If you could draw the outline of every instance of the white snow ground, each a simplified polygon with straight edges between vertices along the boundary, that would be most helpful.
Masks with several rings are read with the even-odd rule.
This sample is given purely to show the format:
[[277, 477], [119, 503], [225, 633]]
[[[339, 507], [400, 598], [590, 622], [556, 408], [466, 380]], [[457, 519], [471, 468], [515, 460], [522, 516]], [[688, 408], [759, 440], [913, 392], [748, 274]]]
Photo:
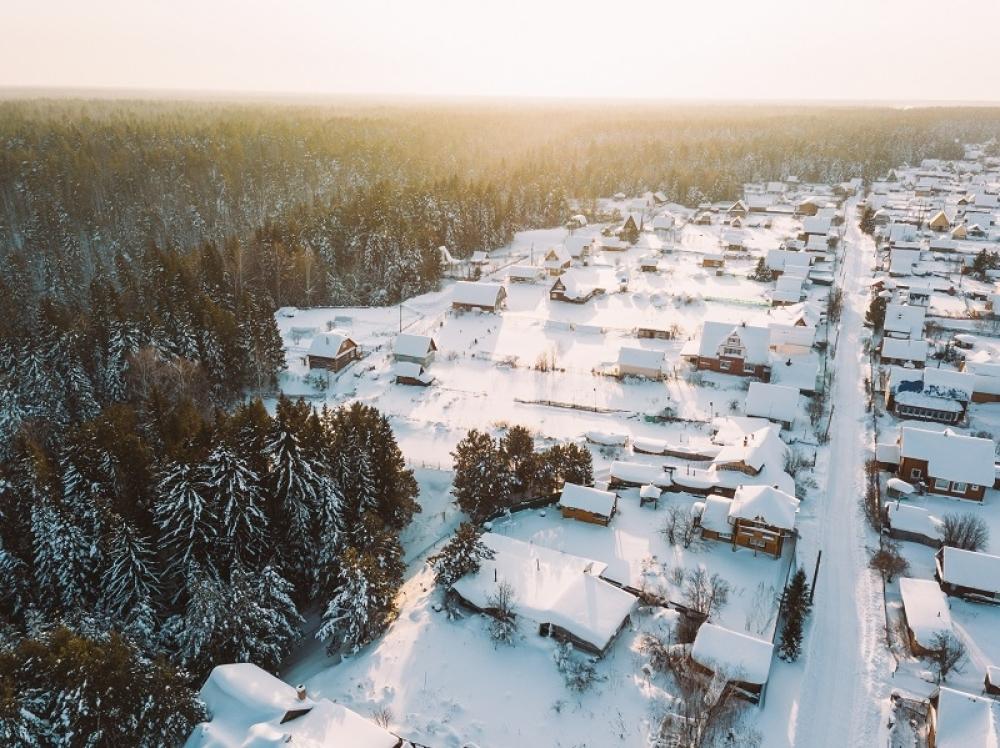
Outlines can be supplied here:
[[[775, 740], [767, 745], [792, 745], [803, 748], [885, 745], [887, 700], [893, 664], [884, 642], [884, 604], [880, 579], [868, 568], [866, 546], [877, 544], [877, 536], [867, 527], [857, 501], [864, 491], [863, 461], [870, 446], [865, 414], [865, 368], [861, 337], [868, 296], [865, 280], [870, 277], [874, 251], [872, 240], [859, 231], [853, 200], [847, 205], [848, 227], [842, 269], [844, 299], [832, 397], [834, 410], [829, 449], [819, 454], [826, 460], [826, 488], [812, 518], [813, 531], [805, 530], [799, 548], [800, 557], [811, 573], [818, 549], [823, 552], [804, 655], [799, 665], [777, 668], [778, 679], [769, 688], [768, 720], [777, 728], [786, 715], [791, 717], [784, 740], [778, 740], [779, 729], [764, 729]], [[788, 699], [788, 710], [776, 709], [779, 699]]]

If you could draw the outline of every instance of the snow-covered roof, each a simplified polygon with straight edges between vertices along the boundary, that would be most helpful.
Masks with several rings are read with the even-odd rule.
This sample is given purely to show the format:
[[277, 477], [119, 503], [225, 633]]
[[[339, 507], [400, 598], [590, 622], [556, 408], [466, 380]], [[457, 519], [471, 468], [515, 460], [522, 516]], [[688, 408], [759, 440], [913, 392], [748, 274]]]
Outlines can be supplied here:
[[668, 487], [672, 485], [671, 477], [659, 467], [639, 463], [623, 461], [614, 461], [610, 468], [610, 477], [628, 483], [643, 485], [650, 484], [662, 487]]
[[766, 265], [769, 269], [787, 272], [791, 268], [808, 268], [811, 264], [813, 257], [803, 252], [787, 250], [788, 249], [771, 249], [767, 251], [766, 260]]
[[907, 623], [918, 643], [925, 647], [929, 647], [935, 634], [941, 631], [951, 630], [951, 621], [947, 598], [935, 581], [929, 579], [899, 578], [899, 584], [901, 597]]
[[961, 412], [963, 403], [967, 403], [971, 400], [976, 381], [975, 375], [946, 369], [928, 368], [917, 370], [894, 366], [890, 368], [889, 386], [897, 402], [901, 404]]
[[990, 698], [970, 694], [945, 687], [940, 687], [938, 697], [935, 748], [998, 748], [1000, 744], [1000, 720], [998, 716], [996, 703]]
[[350, 746], [358, 748], [393, 748], [399, 744], [399, 738], [347, 708], [326, 699], [299, 699], [296, 689], [251, 663], [235, 663], [214, 667], [199, 694], [207, 709], [211, 721], [196, 726], [186, 743], [186, 748], [259, 748], [289, 744], [305, 746]]
[[815, 340], [816, 327], [808, 325], [801, 325], [773, 322], [769, 324], [770, 334], [770, 347], [775, 348], [786, 346], [794, 346], [808, 349], [812, 347]]
[[887, 304], [884, 323], [884, 330], [888, 333], [904, 334], [912, 339], [919, 339], [923, 337], [924, 324], [926, 312], [926, 308], [921, 306], [913, 306], [894, 302]]
[[313, 337], [308, 350], [308, 355], [327, 358], [336, 358], [340, 352], [345, 343], [354, 343], [346, 333], [335, 331], [324, 333], [320, 333]]
[[943, 565], [942, 580], [947, 583], [993, 593], [1000, 592], [1000, 556], [945, 546], [943, 550]]
[[494, 551], [494, 558], [482, 560], [479, 571], [459, 579], [453, 586], [457, 593], [477, 607], [486, 609], [500, 582], [509, 582], [515, 593], [515, 608], [517, 612], [539, 623], [553, 623], [602, 650], [606, 647], [634, 606], [637, 598], [598, 577], [608, 566], [603, 563], [492, 533], [483, 533], [482, 542]]
[[939, 432], [926, 429], [903, 426], [900, 431], [900, 457], [928, 461], [928, 477], [992, 487], [994, 480], [994, 467], [995, 445], [991, 439], [961, 435], [950, 429]]
[[774, 467], [782, 466], [788, 448], [780, 438], [778, 426], [774, 425], [769, 425], [748, 435], [741, 441], [723, 447], [713, 461], [714, 464], [742, 463], [759, 472], [767, 465]]
[[593, 430], [585, 432], [585, 438], [590, 442], [604, 446], [624, 446], [629, 438], [627, 434], [612, 432], [604, 432]]
[[943, 522], [925, 509], [902, 502], [892, 501], [886, 504], [888, 523], [893, 529], [919, 534], [929, 538], [940, 538]]
[[617, 497], [615, 493], [566, 482], [563, 487], [559, 501], [561, 507], [576, 509], [604, 516], [610, 516], [613, 511]]
[[928, 344], [926, 340], [918, 340], [891, 338], [884, 338], [882, 342], [881, 355], [884, 358], [916, 362], [925, 362], [927, 357]]
[[668, 447], [668, 442], [665, 440], [647, 437], [634, 437], [632, 441], [633, 449], [638, 452], [650, 454], [664, 454]]
[[772, 293], [771, 296], [774, 301], [796, 303], [802, 300], [802, 296], [803, 278], [787, 272], [777, 279], [775, 288]]
[[731, 337], [737, 339], [744, 352], [743, 359], [749, 364], [767, 364], [769, 360], [770, 329], [767, 327], [710, 320], [704, 322], [697, 355], [704, 357], [711, 358], [718, 356], [721, 348]]
[[711, 494], [705, 500], [700, 522], [701, 528], [727, 535], [731, 533], [732, 528], [728, 520], [733, 500], [716, 494]]
[[798, 412], [799, 391], [795, 388], [779, 385], [757, 382], [750, 382], [745, 401], [745, 413], [749, 416], [761, 417], [789, 423], [794, 421]]
[[664, 358], [664, 352], [659, 350], [637, 348], [624, 346], [619, 349], [618, 362], [619, 366], [624, 366], [645, 369], [650, 369], [659, 370], [662, 366]]
[[432, 382], [434, 378], [429, 374], [425, 370], [420, 364], [413, 362], [401, 361], [394, 364], [392, 370], [393, 376], [416, 380], [428, 383]]
[[547, 267], [560, 267], [570, 263], [572, 258], [568, 250], [564, 246], [551, 247], [546, 253], [545, 258], [545, 263]]
[[564, 296], [571, 299], [583, 298], [591, 294], [596, 286], [595, 284], [586, 282], [580, 274], [571, 270], [565, 273], [554, 281], [553, 286], [562, 286]]
[[833, 223], [830, 218], [817, 216], [803, 217], [803, 232], [807, 234], [817, 234], [825, 237], [829, 232]]
[[494, 307], [505, 292], [504, 286], [499, 283], [464, 281], [458, 281], [455, 285], [453, 295], [453, 301], [460, 304]]
[[660, 488], [652, 484], [648, 484], [641, 487], [640, 492], [640, 497], [646, 499], [658, 499], [661, 495], [662, 492]]
[[535, 266], [529, 265], [511, 265], [507, 270], [508, 277], [512, 278], [534, 280], [541, 276], [541, 269]]
[[730, 510], [729, 517], [734, 520], [739, 519], [759, 521], [771, 526], [789, 530], [794, 529], [800, 500], [785, 492], [770, 486], [753, 486], [741, 485], [736, 490]]
[[430, 352], [436, 350], [436, 345], [434, 341], [430, 336], [401, 333], [396, 336], [394, 343], [394, 354], [411, 357], [422, 358], [426, 357]]
[[564, 247], [571, 257], [576, 258], [580, 257], [587, 248], [591, 247], [593, 241], [592, 237], [577, 235], [567, 236], [564, 242]]
[[814, 252], [819, 251], [825, 252], [830, 249], [829, 239], [827, 236], [819, 234], [810, 234], [806, 243], [805, 250]]
[[774, 645], [765, 641], [706, 622], [698, 630], [691, 652], [692, 659], [714, 672], [721, 670], [732, 680], [758, 685], [766, 683], [768, 678]]
[[673, 227], [675, 222], [675, 219], [673, 215], [669, 213], [661, 213], [653, 218], [652, 225], [654, 229], [669, 229]]
[[898, 492], [907, 495], [914, 493], [916, 489], [913, 485], [897, 477], [892, 477], [887, 482], [887, 488]]

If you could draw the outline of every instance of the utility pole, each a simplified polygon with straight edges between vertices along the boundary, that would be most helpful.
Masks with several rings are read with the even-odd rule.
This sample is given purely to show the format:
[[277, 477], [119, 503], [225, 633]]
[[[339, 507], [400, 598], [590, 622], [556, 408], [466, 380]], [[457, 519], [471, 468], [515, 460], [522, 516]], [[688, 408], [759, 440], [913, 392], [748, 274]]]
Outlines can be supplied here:
[[812, 604], [815, 592], [817, 579], [822, 555], [822, 551], [821, 548], [818, 552], [814, 572], [812, 583], [810, 589], [810, 598], [809, 596], [810, 605]]

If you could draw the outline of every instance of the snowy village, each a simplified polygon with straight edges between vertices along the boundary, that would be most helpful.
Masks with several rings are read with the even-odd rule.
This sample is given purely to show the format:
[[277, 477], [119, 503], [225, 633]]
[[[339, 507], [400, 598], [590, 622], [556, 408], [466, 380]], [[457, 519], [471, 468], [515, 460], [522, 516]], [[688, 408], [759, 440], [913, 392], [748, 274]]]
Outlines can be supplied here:
[[[711, 732], [721, 722], [737, 744], [785, 745], [780, 735], [795, 683], [834, 676], [848, 659], [866, 663], [892, 745], [993, 745], [997, 739], [1000, 647], [1000, 507], [994, 488], [1000, 393], [1000, 324], [993, 312], [1000, 258], [994, 251], [1000, 162], [969, 146], [964, 160], [893, 170], [865, 191], [860, 180], [828, 185], [786, 180], [746, 186], [736, 200], [683, 207], [660, 193], [602, 199], [595, 215], [573, 214], [562, 228], [520, 233], [512, 244], [458, 260], [443, 246], [439, 258], [452, 280], [441, 290], [389, 308], [281, 308], [276, 316], [288, 360], [281, 391], [314, 403], [372, 402], [385, 412], [418, 484], [422, 510], [405, 536], [407, 571], [396, 618], [377, 642], [333, 664], [316, 643], [294, 654], [284, 680], [364, 714], [376, 710], [406, 745], [442, 745], [595, 744]], [[578, 450], [569, 478], [554, 483], [537, 475], [537, 456], [559, 448]], [[839, 688], [832, 682], [802, 706], [836, 731]], [[870, 523], [869, 542], [854, 542], [842, 531], [857, 515]], [[849, 576], [852, 564], [878, 571], [877, 583]], [[843, 611], [870, 604], [858, 623]], [[203, 745], [211, 744], [215, 719], [204, 728]], [[273, 680], [275, 694], [293, 689]]]
[[[0, 12], [0, 748], [1000, 748], [1000, 69], [988, 34], [947, 34], [939, 2], [748, 3], [534, 3], [366, 2], [31, 0]], [[971, 0], [959, 8], [960, 28], [1000, 29], [1000, 4]], [[616, 55], [594, 32], [615, 25]]]

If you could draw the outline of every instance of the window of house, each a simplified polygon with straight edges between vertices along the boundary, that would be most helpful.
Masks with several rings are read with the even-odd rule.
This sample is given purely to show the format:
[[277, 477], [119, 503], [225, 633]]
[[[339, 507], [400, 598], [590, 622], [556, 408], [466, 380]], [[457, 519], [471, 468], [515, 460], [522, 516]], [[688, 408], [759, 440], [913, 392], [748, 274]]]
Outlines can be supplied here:
[[967, 488], [967, 484], [963, 482], [955, 482], [952, 486], [952, 491], [964, 493]]
[[922, 470], [919, 468], [911, 468], [910, 478], [918, 479], [922, 477]]
[[937, 478], [934, 482], [934, 489], [941, 491], [948, 491], [951, 485], [950, 481], [943, 479]]
[[981, 487], [977, 484], [969, 484], [969, 489], [973, 491], [978, 491]]
[[727, 370], [731, 368], [731, 362], [727, 361], [720, 361], [720, 369], [723, 370]]

